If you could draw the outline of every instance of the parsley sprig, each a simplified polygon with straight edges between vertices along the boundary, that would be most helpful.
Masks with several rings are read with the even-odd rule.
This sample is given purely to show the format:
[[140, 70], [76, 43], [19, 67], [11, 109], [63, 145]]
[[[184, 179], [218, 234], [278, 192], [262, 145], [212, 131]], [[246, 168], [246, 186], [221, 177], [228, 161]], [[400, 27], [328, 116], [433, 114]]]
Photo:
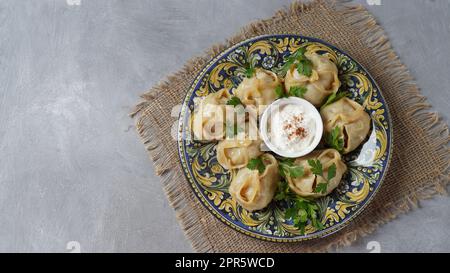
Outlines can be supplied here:
[[321, 218], [321, 214], [320, 209], [316, 202], [299, 196], [291, 191], [286, 180], [288, 176], [292, 178], [298, 178], [304, 175], [304, 170], [302, 166], [295, 165], [294, 159], [279, 159], [279, 170], [280, 174], [283, 179], [279, 182], [278, 188], [274, 199], [278, 201], [286, 201], [289, 206], [285, 213], [285, 218], [288, 220], [292, 220], [294, 226], [299, 229], [300, 232], [303, 236], [305, 233], [305, 229], [309, 221], [316, 229], [321, 230], [324, 228], [320, 220]]
[[325, 140], [326, 144], [332, 148], [333, 148], [342, 153], [342, 152], [344, 148], [344, 138], [340, 136], [340, 128], [341, 127], [337, 126], [329, 133], [325, 134]]
[[339, 91], [336, 93], [334, 93], [329, 96], [328, 97], [325, 103], [325, 104], [322, 105], [320, 109], [322, 110], [323, 109], [327, 106], [345, 97], [347, 97], [351, 95], [351, 93], [347, 91]]
[[282, 69], [283, 72], [287, 72], [293, 64], [296, 64], [298, 73], [306, 76], [309, 77], [312, 75], [312, 69], [313, 65], [311, 61], [305, 57], [306, 50], [303, 46], [302, 48], [300, 48], [286, 59], [286, 61], [283, 66]]
[[285, 218], [288, 220], [292, 220], [294, 226], [299, 229], [301, 235], [305, 235], [305, 229], [309, 220], [316, 229], [321, 230], [324, 228], [320, 220], [321, 218], [321, 214], [320, 209], [316, 202], [299, 196], [294, 193], [292, 193], [286, 181], [282, 180], [279, 184], [277, 192], [275, 196], [275, 200], [280, 201], [285, 200], [289, 206], [285, 212]]
[[305, 233], [305, 229], [308, 223], [308, 220], [310, 220], [312, 225], [317, 229], [321, 231], [324, 227], [319, 218], [320, 210], [318, 206], [315, 202], [301, 197], [297, 197], [293, 205], [286, 210], [285, 217], [292, 220], [295, 227], [299, 229], [301, 234], [304, 235]]
[[330, 180], [335, 177], [336, 173], [336, 166], [334, 162], [328, 169], [327, 177], [324, 176], [323, 167], [319, 159], [313, 160], [315, 159], [311, 159], [307, 161], [311, 168], [311, 171], [314, 175], [322, 177], [325, 181], [325, 183], [321, 183], [317, 184], [315, 189], [314, 190], [315, 193], [320, 193], [325, 194]]
[[275, 92], [277, 96], [277, 98], [282, 98], [287, 97], [287, 96], [283, 89], [283, 87], [281, 84], [279, 85], [275, 88]]
[[283, 66], [282, 69], [283, 72], [287, 72], [294, 63], [299, 60], [303, 59], [306, 49], [304, 48], [299, 48], [298, 50], [293, 53], [293, 54], [286, 58], [286, 61]]
[[298, 178], [302, 176], [303, 176], [304, 172], [303, 167], [294, 164], [294, 159], [284, 159], [279, 161], [279, 172], [281, 176], [282, 177], [286, 179], [287, 177], [288, 176], [292, 178]]
[[250, 78], [255, 74], [256, 70], [252, 64], [250, 64], [248, 68], [247, 68], [245, 72], [245, 76], [248, 78]]
[[260, 174], [264, 173], [266, 167], [264, 163], [262, 158], [261, 157], [257, 157], [257, 158], [250, 159], [247, 165], [247, 168], [251, 170], [258, 170]]
[[289, 91], [289, 95], [292, 96], [296, 97], [303, 98], [304, 94], [307, 92], [307, 88], [302, 86], [292, 86]]
[[305, 57], [304, 59], [300, 60], [297, 66], [297, 69], [298, 73], [306, 76], [309, 77], [312, 75], [312, 62]]
[[226, 104], [229, 105], [233, 106], [235, 107], [239, 105], [243, 105], [243, 104], [239, 98], [235, 96], [232, 97], [232, 98], [228, 100]]
[[280, 201], [284, 200], [289, 201], [289, 199], [294, 198], [295, 198], [294, 194], [291, 192], [288, 184], [285, 180], [281, 180], [278, 185], [278, 187], [274, 198], [276, 201]]
[[303, 98], [304, 94], [307, 92], [307, 88], [306, 87], [298, 86], [294, 86], [290, 87], [289, 92], [286, 94], [283, 90], [283, 89], [282, 85], [278, 85], [275, 89], [275, 92], [278, 98], [296, 97]]

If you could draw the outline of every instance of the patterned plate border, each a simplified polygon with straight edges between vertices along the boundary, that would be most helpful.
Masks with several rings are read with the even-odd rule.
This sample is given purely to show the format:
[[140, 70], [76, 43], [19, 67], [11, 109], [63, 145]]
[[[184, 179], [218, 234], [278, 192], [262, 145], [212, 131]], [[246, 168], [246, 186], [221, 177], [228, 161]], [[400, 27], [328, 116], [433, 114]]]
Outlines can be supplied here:
[[[187, 93], [182, 106], [179, 117], [178, 130], [178, 152], [185, 177], [189, 182], [196, 196], [205, 207], [222, 222], [236, 230], [251, 237], [273, 242], [296, 242], [318, 238], [322, 238], [337, 232], [346, 226], [363, 211], [366, 206], [371, 202], [383, 183], [385, 175], [389, 168], [392, 156], [392, 147], [393, 139], [392, 122], [390, 115], [388, 106], [380, 88], [368, 71], [358, 62], [347, 53], [328, 43], [320, 39], [294, 34], [282, 33], [284, 34], [276, 34], [256, 36], [238, 43], [224, 50], [209, 62], [196, 77]], [[388, 142], [386, 150], [387, 158], [385, 161], [385, 165], [381, 172], [381, 176], [377, 186], [365, 200], [357, 204], [357, 209], [348, 217], [334, 225], [318, 232], [310, 234], [293, 237], [280, 237], [263, 234], [247, 229], [228, 219], [222, 213], [222, 212], [212, 205], [208, 199], [204, 196], [201, 189], [193, 177], [187, 163], [183, 140], [185, 132], [186, 116], [186, 111], [189, 111], [188, 106], [194, 91], [198, 88], [200, 81], [211, 67], [224, 56], [246, 44], [270, 38], [286, 38], [303, 39], [322, 44], [344, 55], [354, 62], [370, 81], [373, 86], [378, 92], [378, 98], [381, 102], [385, 111], [386, 120], [388, 128], [387, 135]]]

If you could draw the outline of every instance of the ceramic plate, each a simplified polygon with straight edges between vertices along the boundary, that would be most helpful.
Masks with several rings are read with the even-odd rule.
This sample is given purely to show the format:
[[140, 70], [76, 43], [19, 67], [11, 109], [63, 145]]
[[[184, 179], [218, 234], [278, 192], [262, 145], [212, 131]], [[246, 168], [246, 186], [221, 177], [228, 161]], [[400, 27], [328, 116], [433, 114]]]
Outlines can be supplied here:
[[[232, 228], [250, 236], [269, 241], [288, 242], [324, 237], [341, 229], [359, 214], [379, 190], [388, 167], [391, 155], [392, 139], [392, 127], [387, 105], [378, 86], [366, 70], [356, 61], [343, 51], [323, 41], [314, 38], [285, 34], [255, 37], [237, 44], [218, 55], [202, 70], [193, 83], [184, 100], [179, 120], [178, 143], [182, 168], [195, 194], [211, 213]], [[218, 164], [216, 156], [216, 142], [205, 143], [191, 140], [189, 129], [191, 111], [200, 98], [226, 87], [232, 93], [244, 77], [246, 69], [251, 64], [278, 73], [287, 57], [302, 46], [307, 46], [307, 50], [327, 55], [338, 66], [342, 89], [351, 92], [351, 98], [361, 104], [372, 119], [372, 130], [366, 141], [355, 151], [343, 157], [349, 169], [338, 187], [332, 194], [317, 200], [323, 216], [322, 221], [325, 227], [323, 230], [316, 230], [311, 226], [307, 226], [305, 234], [301, 235], [298, 229], [294, 227], [292, 222], [285, 220], [284, 215], [285, 207], [284, 202], [273, 201], [266, 209], [250, 213], [239, 206], [231, 197], [227, 190], [234, 173], [225, 169]]]

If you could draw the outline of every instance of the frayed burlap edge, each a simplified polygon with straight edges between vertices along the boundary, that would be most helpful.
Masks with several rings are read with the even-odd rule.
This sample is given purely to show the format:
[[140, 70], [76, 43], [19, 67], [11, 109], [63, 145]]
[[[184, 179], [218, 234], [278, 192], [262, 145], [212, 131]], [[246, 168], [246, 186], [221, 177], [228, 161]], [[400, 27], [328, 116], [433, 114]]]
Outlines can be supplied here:
[[[377, 24], [376, 19], [363, 7], [359, 5], [345, 4], [350, 1], [339, 1], [336, 8], [348, 16], [348, 23], [355, 26], [355, 30], [363, 37], [366, 43], [379, 60], [378, 67], [371, 67], [371, 70], [379, 69], [394, 76], [398, 81], [394, 83], [399, 90], [403, 90], [402, 95], [402, 99], [405, 107], [414, 108], [408, 112], [411, 116], [416, 118], [423, 128], [434, 138], [433, 149], [443, 161], [449, 162], [450, 156], [448, 144], [450, 140], [448, 127], [446, 123], [442, 121], [438, 113], [430, 111], [431, 106], [420, 92], [414, 80], [409, 73], [408, 69], [401, 62], [392, 47], [387, 36], [381, 26]], [[330, 243], [326, 248], [327, 252], [333, 248], [337, 249], [350, 245], [358, 239], [371, 233], [381, 225], [386, 223], [411, 210], [420, 206], [420, 200], [430, 199], [438, 194], [447, 195], [447, 186], [450, 181], [450, 162], [447, 166], [436, 180], [406, 194], [403, 199], [391, 204], [386, 204], [384, 208], [378, 208], [378, 217], [373, 217], [378, 221], [372, 222], [367, 222], [352, 231], [346, 233], [341, 239], [341, 241]], [[395, 136], [395, 123], [394, 125], [394, 138]]]
[[[403, 91], [402, 95], [405, 106], [413, 109], [409, 114], [417, 119], [424, 129], [434, 138], [433, 147], [435, 151], [444, 162], [449, 162], [450, 156], [448, 144], [450, 140], [448, 127], [441, 119], [438, 114], [430, 111], [431, 106], [421, 94], [414, 81], [393, 50], [384, 30], [377, 24], [375, 19], [363, 6], [353, 4], [349, 1], [327, 0], [317, 0], [309, 3], [295, 2], [288, 8], [278, 11], [272, 18], [255, 22], [245, 27], [236, 35], [221, 44], [217, 44], [205, 52], [203, 56], [194, 58], [187, 62], [182, 69], [154, 87], [149, 91], [141, 96], [145, 100], [138, 104], [130, 115], [133, 117], [137, 116], [136, 128], [154, 164], [156, 173], [160, 176], [170, 204], [175, 210], [180, 224], [191, 243], [194, 250], [198, 252], [205, 252], [216, 251], [202, 229], [197, 228], [199, 219], [190, 212], [188, 204], [182, 197], [178, 184], [180, 178], [185, 179], [182, 175], [171, 170], [169, 161], [174, 158], [173, 154], [165, 153], [159, 131], [150, 125], [155, 121], [147, 112], [154, 94], [160, 94], [170, 89], [172, 83], [180, 79], [192, 81], [193, 78], [186, 79], [186, 75], [190, 75], [205, 65], [215, 56], [227, 48], [252, 36], [263, 35], [267, 26], [277, 20], [282, 20], [287, 16], [295, 16], [311, 8], [315, 5], [333, 5], [337, 12], [341, 12], [347, 16], [347, 24], [353, 25], [355, 31], [363, 38], [365, 43], [376, 55], [379, 61], [371, 70], [378, 69], [395, 76], [396, 80], [395, 85]], [[311, 249], [312, 252], [327, 251], [351, 245], [357, 239], [373, 232], [377, 227], [394, 219], [400, 215], [418, 207], [420, 200], [428, 199], [438, 194], [447, 194], [447, 186], [450, 181], [450, 162], [437, 178], [414, 191], [406, 193], [404, 198], [377, 210], [378, 217], [373, 217], [377, 221], [366, 221], [353, 230], [347, 230], [340, 238], [316, 249]]]

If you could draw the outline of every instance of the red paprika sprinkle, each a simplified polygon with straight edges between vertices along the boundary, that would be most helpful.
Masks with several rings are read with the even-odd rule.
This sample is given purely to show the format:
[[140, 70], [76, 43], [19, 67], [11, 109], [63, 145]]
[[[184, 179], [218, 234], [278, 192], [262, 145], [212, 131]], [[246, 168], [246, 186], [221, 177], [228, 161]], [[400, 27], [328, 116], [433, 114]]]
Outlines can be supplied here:
[[283, 129], [286, 133], [290, 141], [294, 139], [294, 138], [303, 139], [307, 136], [307, 132], [305, 128], [302, 126], [303, 116], [301, 115], [296, 115], [290, 120], [285, 121], [283, 125]]

